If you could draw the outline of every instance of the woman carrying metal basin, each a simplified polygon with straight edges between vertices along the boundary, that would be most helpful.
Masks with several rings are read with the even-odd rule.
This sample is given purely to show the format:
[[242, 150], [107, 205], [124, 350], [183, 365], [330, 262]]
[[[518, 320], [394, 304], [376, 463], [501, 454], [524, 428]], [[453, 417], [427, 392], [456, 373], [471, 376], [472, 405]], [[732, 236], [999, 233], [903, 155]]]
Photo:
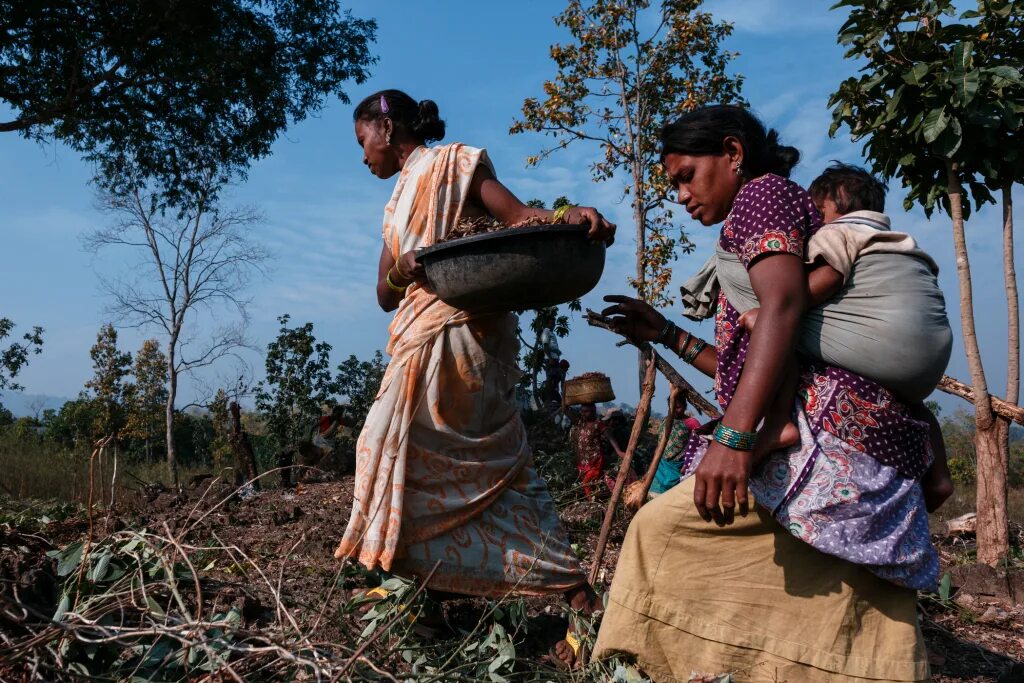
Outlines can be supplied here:
[[[526, 206], [498, 181], [485, 151], [458, 143], [429, 147], [425, 143], [443, 138], [445, 127], [432, 100], [417, 102], [401, 91], [385, 90], [367, 97], [355, 109], [355, 134], [370, 172], [382, 179], [399, 176], [383, 217], [383, 245], [377, 279], [378, 302], [385, 311], [395, 310], [387, 351], [392, 357], [359, 439], [353, 510], [335, 557], [356, 559], [365, 566], [423, 578], [436, 567], [428, 584], [431, 589], [486, 597], [564, 593], [574, 609], [589, 611], [599, 605], [572, 550], [546, 487], [535, 471], [525, 429], [514, 402], [514, 388], [518, 380], [516, 322], [513, 313], [476, 314], [448, 306], [425, 283], [425, 271], [415, 252], [442, 239], [460, 219], [489, 214], [507, 226], [533, 218], [553, 218], [561, 222], [589, 224], [589, 238], [610, 243], [616, 229], [593, 208], [571, 207], [553, 212]], [[574, 660], [572, 642], [559, 646], [562, 661]]]

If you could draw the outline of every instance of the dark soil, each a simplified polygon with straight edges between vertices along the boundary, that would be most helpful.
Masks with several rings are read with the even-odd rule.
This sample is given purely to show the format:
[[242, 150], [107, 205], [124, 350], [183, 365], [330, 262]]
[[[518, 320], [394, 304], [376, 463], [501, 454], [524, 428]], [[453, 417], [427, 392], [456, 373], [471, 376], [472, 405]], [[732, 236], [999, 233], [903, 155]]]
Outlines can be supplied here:
[[[337, 481], [302, 485], [296, 491], [271, 487], [244, 501], [232, 499], [204, 518], [187, 536], [193, 545], [233, 545], [254, 561], [275, 584], [279, 579], [282, 603], [289, 608], [303, 630], [312, 627], [315, 641], [351, 640], [366, 624], [343, 607], [350, 591], [379, 581], [332, 558], [334, 549], [344, 529], [352, 496], [352, 477]], [[934, 680], [943, 682], [1024, 681], [1024, 609], [999, 596], [984, 594], [968, 598], [971, 574], [958, 567], [971, 539], [939, 540], [945, 562], [958, 578], [948, 602], [926, 597], [921, 602], [922, 624], [933, 666]], [[0, 524], [0, 583], [9, 597], [15, 587], [17, 596], [41, 614], [52, 615], [60, 587], [46, 551], [84, 537], [89, 522], [77, 516], [26, 530], [9, 523]], [[206, 484], [179, 495], [164, 492], [151, 502], [144, 501], [94, 521], [95, 537], [123, 528], [178, 531], [230, 494], [229, 489], [206, 490]], [[213, 599], [240, 607], [247, 627], [258, 627], [274, 620], [275, 601], [260, 578], [249, 574], [244, 562], [217, 562], [200, 573], [218, 588]], [[562, 519], [588, 571], [604, 510], [604, 501], [589, 502], [571, 491], [557, 494]], [[557, 597], [527, 599], [528, 628], [523, 658], [537, 660], [566, 632], [562, 600]], [[466, 598], [443, 602], [443, 613], [452, 627], [468, 630], [480, 620], [488, 606], [485, 600]], [[621, 514], [616, 520], [602, 564], [599, 584], [608, 586], [628, 520]], [[537, 461], [542, 473], [556, 465], [541, 451]], [[0, 620], [0, 628], [12, 628], [10, 623]]]

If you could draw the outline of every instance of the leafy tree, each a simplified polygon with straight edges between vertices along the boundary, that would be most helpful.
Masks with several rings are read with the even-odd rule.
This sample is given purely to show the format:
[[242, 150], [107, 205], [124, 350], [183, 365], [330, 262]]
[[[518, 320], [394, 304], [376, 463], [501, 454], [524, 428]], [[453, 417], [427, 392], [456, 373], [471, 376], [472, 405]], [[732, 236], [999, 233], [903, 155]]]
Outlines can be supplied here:
[[525, 99], [521, 117], [511, 128], [510, 133], [539, 132], [556, 138], [556, 144], [527, 159], [532, 166], [574, 142], [595, 143], [602, 154], [590, 167], [595, 182], [624, 178], [623, 196], [630, 198], [636, 232], [636, 276], [630, 280], [641, 298], [659, 305], [670, 305], [672, 298], [667, 292], [671, 277], [670, 263], [678, 247], [688, 252], [693, 247], [683, 232], [673, 235], [672, 212], [662, 206], [671, 189], [660, 164], [657, 133], [666, 120], [709, 103], [735, 101], [743, 79], [726, 75], [726, 69], [734, 54], [722, 50], [721, 43], [732, 31], [731, 25], [715, 21], [709, 13], [699, 11], [701, 0], [664, 0], [652, 11], [650, 0], [570, 0], [565, 10], [554, 19], [572, 35], [571, 43], [552, 45], [549, 53], [557, 68], [556, 76], [542, 85], [546, 97]]
[[109, 323], [102, 326], [97, 336], [97, 341], [89, 352], [93, 362], [93, 377], [84, 385], [91, 391], [94, 408], [93, 437], [98, 438], [113, 434], [120, 439], [121, 430], [125, 423], [125, 390], [124, 379], [130, 374], [131, 354], [127, 352], [121, 352], [117, 347], [117, 330]]
[[382, 354], [378, 349], [369, 361], [361, 361], [353, 354], [338, 366], [338, 374], [336, 380], [336, 392], [346, 398], [354, 430], [358, 431], [362, 426], [378, 392], [387, 366]]
[[368, 51], [377, 31], [375, 21], [352, 18], [338, 0], [132, 0], [127, 2], [39, 0], [31, 2], [0, 0], [0, 97], [14, 112], [14, 118], [0, 123], [0, 131], [13, 131], [34, 139], [52, 137], [63, 141], [97, 165], [100, 179], [109, 186], [155, 178], [173, 200], [197, 195], [196, 181], [212, 167], [220, 177], [244, 172], [250, 160], [268, 155], [273, 142], [287, 126], [320, 109], [331, 92], [347, 103], [348, 99], [341, 87], [345, 81], [363, 82], [374, 59]]
[[176, 442], [179, 446], [179, 462], [186, 467], [210, 466], [211, 461], [211, 448], [214, 438], [213, 426], [211, 422], [206, 416], [193, 414], [183, 410], [178, 415], [174, 425]]
[[[833, 109], [832, 134], [845, 124], [857, 138], [865, 138], [865, 152], [875, 171], [888, 178], [899, 177], [907, 191], [905, 207], [920, 204], [929, 216], [938, 205], [951, 216], [959, 282], [962, 333], [972, 380], [976, 427], [974, 440], [977, 456], [979, 560], [993, 565], [1008, 552], [1006, 422], [993, 413], [975, 327], [970, 265], [963, 226], [972, 206], [962, 196], [969, 189], [976, 206], [992, 201], [991, 187], [1004, 188], [1004, 201], [1009, 202], [1009, 186], [1024, 176], [1021, 131], [1024, 108], [1021, 35], [1024, 7], [1008, 0], [979, 0], [976, 10], [965, 13], [957, 23], [954, 0], [844, 0], [836, 5], [852, 7], [849, 18], [840, 31], [840, 41], [849, 47], [847, 56], [861, 60], [863, 75], [846, 79], [829, 101]], [[1012, 251], [1012, 220], [1004, 220], [1004, 253], [1011, 320], [1015, 319], [1016, 289]], [[1017, 401], [1017, 330], [1010, 336], [1011, 375], [1008, 380], [1008, 399]]]
[[12, 412], [0, 404], [0, 428], [10, 425], [14, 422], [14, 416]]
[[156, 339], [144, 340], [142, 347], [136, 354], [133, 369], [134, 383], [128, 386], [126, 392], [127, 420], [125, 434], [143, 443], [146, 460], [153, 460], [153, 447], [159, 447], [165, 439], [161, 434], [167, 397], [167, 360]]
[[229, 412], [229, 395], [224, 389], [218, 389], [210, 406], [210, 419], [213, 432], [213, 438], [210, 445], [212, 465], [215, 473], [219, 474], [225, 467], [229, 467], [233, 461], [233, 454], [229, 438], [231, 426]]
[[329, 401], [338, 390], [338, 385], [331, 374], [329, 357], [332, 346], [325, 342], [318, 342], [313, 333], [314, 325], [310, 322], [295, 328], [289, 327], [290, 316], [286, 314], [278, 318], [281, 327], [277, 338], [268, 345], [265, 367], [267, 378], [256, 387], [256, 406], [265, 417], [268, 431], [278, 449], [283, 449], [309, 437], [311, 427], [321, 415], [321, 406]]
[[52, 412], [43, 420], [44, 432], [44, 437], [49, 441], [65, 448], [86, 449], [91, 446], [94, 426], [97, 421], [96, 404], [83, 391], [77, 399], [65, 402], [58, 411]]
[[[42, 352], [43, 337], [43, 328], [35, 326], [32, 331], [23, 335], [21, 342], [13, 342], [5, 348], [0, 348], [0, 390], [19, 390], [24, 388], [13, 380], [27, 364], [31, 355], [36, 355]], [[14, 327], [14, 323], [9, 319], [0, 317], [0, 342], [9, 337]]]
[[[244, 331], [248, 320], [245, 290], [254, 272], [260, 272], [268, 255], [262, 247], [251, 240], [249, 228], [260, 216], [251, 208], [232, 209], [220, 207], [213, 199], [214, 179], [209, 178], [197, 197], [180, 206], [178, 214], [165, 210], [156, 191], [133, 190], [124, 194], [102, 193], [102, 207], [116, 219], [116, 223], [86, 236], [85, 245], [90, 251], [115, 250], [121, 258], [138, 260], [135, 281], [101, 279], [113, 301], [112, 312], [125, 323], [160, 331], [164, 347], [167, 366], [168, 391], [165, 406], [166, 458], [172, 481], [177, 482], [177, 448], [174, 425], [179, 376], [213, 364], [247, 346]], [[201, 345], [191, 344], [193, 327], [199, 323], [201, 311], [207, 313], [210, 321], [217, 325]]]

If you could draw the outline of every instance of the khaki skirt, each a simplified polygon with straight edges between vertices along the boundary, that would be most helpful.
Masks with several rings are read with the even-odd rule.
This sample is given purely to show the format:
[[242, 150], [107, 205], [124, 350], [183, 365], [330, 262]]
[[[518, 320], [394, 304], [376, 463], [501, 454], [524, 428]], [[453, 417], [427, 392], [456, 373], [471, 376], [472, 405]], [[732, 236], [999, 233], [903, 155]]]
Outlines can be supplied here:
[[688, 681], [695, 674], [732, 674], [736, 682], [778, 682], [925, 681], [929, 676], [924, 642], [916, 617], [916, 592], [888, 583], [856, 565], [818, 551], [792, 536], [759, 507], [727, 528], [702, 521], [692, 504], [692, 477], [643, 507], [628, 529], [594, 651], [597, 659], [619, 654], [630, 656], [657, 683]]

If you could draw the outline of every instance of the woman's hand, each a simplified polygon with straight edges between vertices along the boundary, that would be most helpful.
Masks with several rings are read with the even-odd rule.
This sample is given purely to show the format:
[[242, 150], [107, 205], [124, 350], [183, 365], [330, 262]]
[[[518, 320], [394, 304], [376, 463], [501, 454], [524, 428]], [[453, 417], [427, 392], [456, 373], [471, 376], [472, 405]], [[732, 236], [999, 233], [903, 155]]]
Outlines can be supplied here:
[[648, 304], [640, 300], [620, 295], [611, 295], [603, 297], [605, 301], [615, 304], [602, 310], [602, 315], [610, 318], [610, 323], [613, 330], [634, 341], [655, 341], [664, 330], [666, 323], [665, 317]]
[[595, 208], [578, 206], [568, 210], [564, 219], [566, 223], [575, 224], [589, 224], [588, 236], [591, 240], [604, 242], [608, 246], [613, 245], [616, 226], [603, 217]]
[[403, 282], [395, 282], [396, 285], [403, 286], [416, 282], [422, 284], [426, 282], [425, 269], [423, 265], [416, 260], [416, 250], [410, 250], [400, 256], [394, 267], [394, 272]]
[[741, 516], [746, 516], [748, 512], [748, 493], [747, 484], [752, 467], [753, 452], [734, 450], [716, 441], [712, 441], [695, 473], [694, 502], [698, 512], [705, 521], [713, 521], [720, 526], [732, 524], [737, 507]]

